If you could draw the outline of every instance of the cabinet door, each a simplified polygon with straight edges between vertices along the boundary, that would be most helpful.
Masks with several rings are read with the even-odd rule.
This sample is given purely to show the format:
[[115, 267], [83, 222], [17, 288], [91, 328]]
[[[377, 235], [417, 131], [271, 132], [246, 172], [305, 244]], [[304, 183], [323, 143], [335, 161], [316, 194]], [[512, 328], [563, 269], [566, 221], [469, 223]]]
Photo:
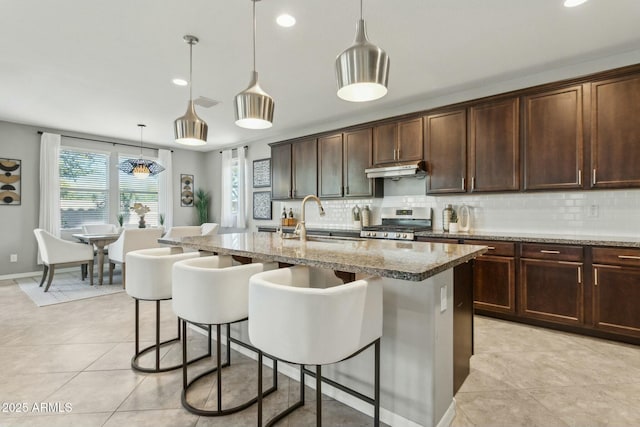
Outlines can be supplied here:
[[335, 135], [324, 137], [318, 139], [318, 158], [319, 166], [318, 185], [319, 197], [323, 198], [342, 197], [343, 193], [343, 138], [342, 134]]
[[583, 142], [582, 86], [575, 86], [570, 88], [524, 97], [524, 190], [575, 189], [582, 188]]
[[373, 165], [379, 165], [387, 163], [392, 163], [396, 161], [397, 140], [398, 128], [396, 123], [389, 123], [374, 127], [373, 142]]
[[428, 166], [427, 193], [433, 194], [440, 193], [457, 193], [466, 191], [466, 109], [444, 113], [425, 116], [425, 158]]
[[474, 284], [474, 308], [485, 310], [496, 312], [515, 314], [515, 259], [512, 257], [500, 257], [483, 255], [475, 259]]
[[592, 83], [591, 159], [591, 186], [596, 188], [640, 186], [640, 122], [637, 118], [640, 104], [640, 76], [634, 76]]
[[291, 198], [291, 144], [283, 144], [271, 146], [272, 170], [272, 200], [282, 200]]
[[582, 324], [583, 316], [582, 263], [527, 259], [521, 259], [520, 266], [520, 298], [521, 316], [526, 317], [547, 320], [559, 323], [574, 325]]
[[603, 265], [595, 265], [593, 269], [594, 285], [594, 327], [600, 329], [622, 334], [640, 337], [640, 310], [638, 306], [640, 299], [640, 269], [626, 267]]
[[474, 192], [493, 191], [510, 191], [519, 190], [520, 175], [519, 136], [519, 116], [518, 99], [514, 98], [495, 103], [474, 106], [470, 108], [469, 151], [469, 173], [471, 181], [470, 190]]
[[398, 131], [397, 132], [397, 157], [399, 161], [417, 161], [423, 159], [423, 133], [422, 118], [416, 118], [414, 119], [402, 121], [397, 124]]
[[[372, 131], [370, 128], [351, 132], [347, 132], [343, 134], [344, 152], [344, 197], [369, 197], [374, 196], [374, 188], [376, 184], [373, 179], [366, 178], [365, 169], [371, 166], [372, 158]], [[382, 183], [380, 182], [380, 188]], [[381, 195], [375, 194], [377, 196]]]
[[299, 199], [311, 194], [317, 194], [317, 139], [309, 139], [292, 143], [292, 161], [293, 183], [293, 198]]

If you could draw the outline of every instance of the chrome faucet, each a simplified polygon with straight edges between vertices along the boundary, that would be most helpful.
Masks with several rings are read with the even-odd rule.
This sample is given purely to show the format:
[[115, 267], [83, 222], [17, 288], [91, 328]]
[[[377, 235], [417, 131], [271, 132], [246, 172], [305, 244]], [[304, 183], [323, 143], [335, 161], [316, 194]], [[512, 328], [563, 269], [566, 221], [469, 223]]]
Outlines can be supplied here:
[[325, 213], [320, 200], [317, 196], [313, 195], [308, 195], [303, 199], [301, 207], [301, 217], [294, 231], [294, 233], [300, 237], [300, 241], [306, 241], [306, 235], [307, 235], [305, 223], [305, 210], [306, 202], [311, 199], [315, 200], [317, 202], [319, 209], [319, 215], [324, 217]]

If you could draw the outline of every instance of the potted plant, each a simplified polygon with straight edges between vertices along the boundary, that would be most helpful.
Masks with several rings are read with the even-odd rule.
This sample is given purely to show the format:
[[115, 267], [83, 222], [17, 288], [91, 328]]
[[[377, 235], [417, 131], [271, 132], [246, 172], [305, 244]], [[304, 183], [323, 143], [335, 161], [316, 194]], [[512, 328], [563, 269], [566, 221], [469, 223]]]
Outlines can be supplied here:
[[449, 226], [449, 232], [452, 233], [457, 233], [459, 232], [458, 223], [458, 217], [457, 213], [455, 209], [453, 209], [451, 214]]
[[124, 220], [124, 215], [121, 213], [120, 212], [117, 216], [117, 219], [120, 229], [122, 229]]
[[195, 198], [194, 206], [196, 207], [200, 224], [203, 224], [209, 222], [209, 203], [210, 199], [209, 194], [202, 189], [198, 189], [195, 194], [196, 200]]

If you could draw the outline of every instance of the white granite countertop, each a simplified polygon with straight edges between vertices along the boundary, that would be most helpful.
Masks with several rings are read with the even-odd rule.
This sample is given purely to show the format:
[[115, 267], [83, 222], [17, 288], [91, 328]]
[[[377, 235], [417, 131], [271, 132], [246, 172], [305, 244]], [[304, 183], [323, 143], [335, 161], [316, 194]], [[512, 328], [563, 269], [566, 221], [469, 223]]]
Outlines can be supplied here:
[[593, 235], [550, 234], [544, 233], [499, 232], [494, 232], [472, 231], [468, 233], [451, 233], [440, 230], [416, 232], [416, 237], [450, 238], [455, 239], [465, 239], [494, 240], [520, 242], [539, 243], [569, 244], [587, 246], [637, 247], [640, 247], [640, 236], [615, 236]]
[[233, 255], [283, 263], [305, 265], [353, 273], [361, 273], [377, 276], [413, 281], [420, 281], [474, 258], [487, 251], [487, 246], [448, 244], [367, 239], [346, 239], [308, 236], [306, 243], [295, 239], [283, 239], [275, 233], [263, 232], [245, 233], [224, 234], [209, 236], [195, 236], [172, 239], [159, 239], [160, 243], [183, 246], [189, 248], [229, 255]]

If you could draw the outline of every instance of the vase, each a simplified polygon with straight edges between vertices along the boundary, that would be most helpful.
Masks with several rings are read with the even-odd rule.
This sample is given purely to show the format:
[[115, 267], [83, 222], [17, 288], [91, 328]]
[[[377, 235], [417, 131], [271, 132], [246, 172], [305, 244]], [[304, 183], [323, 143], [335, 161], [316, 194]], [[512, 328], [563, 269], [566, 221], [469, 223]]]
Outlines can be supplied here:
[[138, 227], [139, 228], [146, 228], [146, 224], [145, 222], [144, 215], [141, 215], [139, 220]]

